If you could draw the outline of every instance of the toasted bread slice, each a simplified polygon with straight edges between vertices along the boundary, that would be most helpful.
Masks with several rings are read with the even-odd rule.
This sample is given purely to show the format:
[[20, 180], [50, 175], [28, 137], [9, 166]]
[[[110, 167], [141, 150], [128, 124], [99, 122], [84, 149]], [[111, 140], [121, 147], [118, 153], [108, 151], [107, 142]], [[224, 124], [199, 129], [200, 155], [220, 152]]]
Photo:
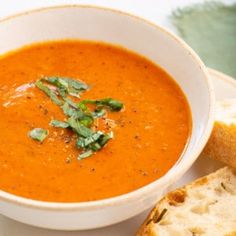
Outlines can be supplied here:
[[188, 185], [167, 194], [163, 199], [159, 201], [146, 220], [137, 234], [137, 236], [208, 236], [236, 236], [236, 171], [229, 167], [225, 167], [209, 175], [199, 179]]
[[236, 168], [236, 99], [228, 99], [217, 103], [216, 110], [216, 115], [214, 127], [210, 138], [201, 155], [209, 157], [223, 162], [226, 164]]

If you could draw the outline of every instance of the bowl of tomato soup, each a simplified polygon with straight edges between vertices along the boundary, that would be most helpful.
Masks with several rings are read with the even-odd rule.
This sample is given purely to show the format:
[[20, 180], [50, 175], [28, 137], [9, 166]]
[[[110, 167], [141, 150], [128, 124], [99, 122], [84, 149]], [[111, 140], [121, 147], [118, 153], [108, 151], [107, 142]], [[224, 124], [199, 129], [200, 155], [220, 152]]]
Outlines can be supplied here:
[[98, 228], [122, 221], [140, 213], [153, 205], [166, 189], [183, 175], [196, 159], [207, 141], [212, 128], [214, 99], [212, 87], [204, 65], [195, 53], [184, 42], [164, 29], [132, 15], [113, 10], [89, 6], [63, 6], [36, 10], [11, 17], [0, 22], [0, 127], [1, 131], [0, 142], [0, 213], [21, 222], [45, 228], [70, 230]]

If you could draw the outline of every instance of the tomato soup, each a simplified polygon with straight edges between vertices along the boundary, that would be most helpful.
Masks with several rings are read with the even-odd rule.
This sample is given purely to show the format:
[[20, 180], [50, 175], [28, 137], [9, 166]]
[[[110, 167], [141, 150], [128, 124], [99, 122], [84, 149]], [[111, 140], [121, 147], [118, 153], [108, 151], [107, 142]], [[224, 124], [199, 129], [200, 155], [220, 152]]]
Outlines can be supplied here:
[[[97, 200], [113, 197], [133, 191], [156, 180], [165, 174], [177, 161], [184, 149], [191, 133], [191, 115], [187, 101], [182, 91], [170, 76], [163, 69], [141, 56], [119, 47], [98, 42], [78, 41], [71, 40], [40, 43], [26, 47], [0, 56], [0, 169], [0, 189], [13, 194], [37, 200], [59, 202], [77, 202]], [[90, 86], [76, 101], [91, 99], [111, 98], [121, 101], [123, 105], [122, 109], [116, 112], [108, 110], [105, 117], [94, 120], [94, 124], [104, 130], [103, 126], [109, 124], [109, 132], [112, 131], [112, 138], [102, 148], [86, 158], [77, 158], [81, 152], [76, 145], [75, 136], [70, 128], [62, 128], [53, 126], [49, 124], [53, 119], [65, 121], [65, 115], [60, 107], [53, 102], [46, 94], [35, 86], [35, 82], [44, 76], [54, 76], [71, 78], [84, 82]], [[47, 131], [47, 136], [41, 143], [29, 137], [29, 131], [37, 127]]]

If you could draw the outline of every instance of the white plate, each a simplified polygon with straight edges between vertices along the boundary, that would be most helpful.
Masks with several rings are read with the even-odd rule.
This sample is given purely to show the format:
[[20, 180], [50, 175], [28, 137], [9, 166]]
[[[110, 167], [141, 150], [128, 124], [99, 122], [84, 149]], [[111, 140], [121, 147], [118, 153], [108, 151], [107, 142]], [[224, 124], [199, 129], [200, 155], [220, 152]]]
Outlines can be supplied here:
[[[81, 231], [67, 232], [47, 230], [43, 229], [37, 228], [19, 223], [1, 216], [0, 217], [0, 236], [65, 236], [128, 236], [134, 235], [146, 216], [148, 212], [146, 212], [136, 217], [116, 225], [100, 229], [88, 231]], [[171, 186], [170, 190], [189, 182], [199, 177], [209, 173], [219, 168], [222, 164], [212, 160], [205, 158], [199, 158], [191, 168], [175, 185]], [[216, 99], [221, 100], [227, 98], [236, 98], [236, 81], [229, 77], [219, 72], [209, 69], [214, 85], [216, 93]]]

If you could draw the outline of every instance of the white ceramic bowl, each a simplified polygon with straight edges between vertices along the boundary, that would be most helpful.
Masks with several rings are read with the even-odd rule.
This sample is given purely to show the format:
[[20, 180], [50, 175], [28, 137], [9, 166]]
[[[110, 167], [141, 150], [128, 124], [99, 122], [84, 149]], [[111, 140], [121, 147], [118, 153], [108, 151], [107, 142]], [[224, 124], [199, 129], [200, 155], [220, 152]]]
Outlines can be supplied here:
[[204, 65], [195, 53], [181, 40], [164, 29], [139, 18], [117, 11], [102, 8], [87, 6], [63, 6], [36, 10], [11, 17], [0, 22], [0, 54], [19, 47], [39, 41], [72, 38], [95, 40], [117, 44], [143, 55], [162, 67], [169, 72], [180, 86], [186, 95], [192, 112], [193, 126], [190, 140], [182, 156], [172, 169], [163, 177], [150, 184], [135, 191], [113, 198], [91, 202], [75, 203], [53, 203], [31, 200], [0, 191], [0, 213], [21, 222], [46, 228], [72, 230], [79, 229], [89, 229], [101, 227], [116, 223], [134, 216], [152, 206], [168, 186], [179, 179], [195, 161], [207, 140], [210, 134], [213, 123], [213, 109], [214, 101], [213, 90]]

